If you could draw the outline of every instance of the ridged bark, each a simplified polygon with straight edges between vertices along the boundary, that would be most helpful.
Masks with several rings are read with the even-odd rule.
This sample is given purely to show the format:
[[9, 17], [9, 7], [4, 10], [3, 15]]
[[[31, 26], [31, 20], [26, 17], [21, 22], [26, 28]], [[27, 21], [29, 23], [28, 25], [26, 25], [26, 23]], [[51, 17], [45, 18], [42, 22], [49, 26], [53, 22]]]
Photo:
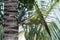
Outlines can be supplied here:
[[16, 18], [15, 17], [17, 13], [17, 8], [18, 0], [4, 0], [4, 40], [18, 40], [18, 22]]

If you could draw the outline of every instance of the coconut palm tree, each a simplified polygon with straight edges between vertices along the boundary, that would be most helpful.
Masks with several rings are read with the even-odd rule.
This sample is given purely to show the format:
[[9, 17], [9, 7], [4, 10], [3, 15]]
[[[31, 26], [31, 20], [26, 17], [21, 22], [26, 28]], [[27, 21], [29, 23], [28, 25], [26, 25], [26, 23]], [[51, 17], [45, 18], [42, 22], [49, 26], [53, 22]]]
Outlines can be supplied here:
[[[25, 33], [25, 38], [26, 38], [26, 40], [60, 40], [60, 37], [59, 37], [60, 34], [59, 34], [60, 32], [59, 31], [60, 31], [58, 24], [60, 24], [59, 22], [59, 18], [56, 15], [57, 15], [57, 13], [55, 13], [54, 9], [58, 9], [56, 7], [60, 1], [59, 0], [50, 0], [48, 1], [48, 0], [47, 1], [44, 1], [44, 0], [36, 0], [35, 1], [33, 0], [33, 1], [30, 1], [30, 0], [19, 0], [19, 4], [18, 4], [19, 6], [18, 6], [18, 9], [20, 10], [18, 11], [20, 13], [19, 11], [21, 11], [24, 8], [28, 11], [25, 14], [28, 14], [28, 16], [26, 15], [26, 16], [23, 16], [23, 18], [22, 19], [24, 19], [24, 17], [28, 18], [26, 21], [20, 22], [22, 24], [22, 27], [24, 28], [24, 32], [21, 33]], [[50, 15], [54, 14], [53, 16]], [[51, 12], [54, 11], [54, 13]], [[53, 20], [51, 20], [51, 17]], [[56, 23], [56, 21], [58, 22]], [[56, 16], [56, 17], [55, 16]], [[49, 19], [50, 18], [50, 19]], [[49, 20], [50, 20], [50, 21]], [[20, 34], [20, 33], [19, 34]]]
[[4, 0], [4, 5], [5, 3], [4, 8], [4, 40], [18, 40], [18, 22], [15, 16], [16, 16], [17, 12], [17, 8], [18, 0]]

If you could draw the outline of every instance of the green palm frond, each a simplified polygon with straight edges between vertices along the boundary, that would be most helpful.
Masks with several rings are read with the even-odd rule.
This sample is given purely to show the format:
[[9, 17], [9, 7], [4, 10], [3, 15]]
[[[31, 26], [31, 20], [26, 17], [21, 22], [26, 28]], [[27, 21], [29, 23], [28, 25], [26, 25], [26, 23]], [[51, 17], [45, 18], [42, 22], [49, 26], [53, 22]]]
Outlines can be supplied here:
[[58, 4], [60, 0], [53, 0], [56, 1], [52, 4], [51, 2], [50, 7], [51, 8], [47, 11], [45, 16], [47, 17], [48, 15], [54, 8], [57, 4], [57, 2]]
[[49, 26], [52, 36], [52, 39], [59, 40], [60, 40], [60, 36], [59, 36], [60, 34], [60, 30], [56, 24], [55, 22], [51, 22]]
[[[37, 18], [37, 20], [39, 17], [40, 21], [39, 21], [39, 24], [35, 24], [35, 22], [32, 22], [30, 21], [30, 17], [29, 17], [29, 22], [27, 23], [24, 22], [22, 23], [23, 25], [22, 25], [24, 29], [24, 32], [25, 32], [25, 38], [26, 38], [26, 40], [60, 40], [60, 36], [59, 35], [60, 35], [60, 29], [58, 27], [55, 22], [51, 22], [49, 24], [45, 21], [44, 15], [45, 17], [48, 17], [49, 14], [50, 14], [50, 13], [54, 8], [57, 5], [57, 3], [59, 3], [59, 0], [53, 0], [55, 2], [53, 3], [52, 2], [50, 3], [50, 8], [48, 9], [48, 11], [45, 11], [45, 13], [43, 11], [41, 11], [41, 9], [39, 8], [39, 6], [35, 0], [33, 5], [33, 3], [30, 3], [30, 0], [27, 0], [26, 1], [25, 0], [23, 1], [23, 0], [21, 0], [21, 1], [19, 0], [20, 2], [19, 6], [18, 6], [19, 7], [18, 9], [23, 9], [24, 7], [27, 7], [28, 11], [29, 12], [30, 10], [32, 11], [34, 9], [36, 11], [33, 13], [33, 12], [30, 13], [33, 14], [32, 16], [36, 15]], [[28, 4], [25, 6], [25, 4]], [[31, 8], [34, 8], [31, 10]], [[30, 26], [28, 27], [28, 25]], [[30, 15], [27, 15], [30, 16]], [[20, 5], [20, 4], [22, 4]], [[22, 6], [24, 6], [22, 7]], [[51, 35], [49, 36], [49, 35]], [[52, 36], [50, 37], [50, 36]], [[29, 5], [30, 4], [30, 5]], [[21, 6], [21, 7], [20, 6]], [[32, 7], [31, 6], [32, 6]], [[31, 7], [31, 8], [30, 8]], [[47, 9], [46, 9], [47, 10]], [[29, 14], [29, 13], [28, 13]], [[37, 14], [37, 15], [36, 14]], [[24, 23], [24, 24], [23, 23]]]

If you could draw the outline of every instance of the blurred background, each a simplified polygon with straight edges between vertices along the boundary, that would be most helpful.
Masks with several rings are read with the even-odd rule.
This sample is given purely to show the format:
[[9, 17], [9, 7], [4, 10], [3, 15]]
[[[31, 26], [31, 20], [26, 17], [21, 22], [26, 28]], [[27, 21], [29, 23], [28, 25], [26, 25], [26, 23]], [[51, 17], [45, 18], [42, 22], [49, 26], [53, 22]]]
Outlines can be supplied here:
[[[22, 14], [25, 13], [24, 16], [22, 16], [21, 20], [19, 22], [19, 39], [17, 40], [60, 40], [60, 1], [58, 0], [19, 0], [18, 5], [18, 12], [21, 16], [21, 12]], [[22, 11], [23, 9], [24, 11], [25, 12]], [[22, 21], [23, 19], [24, 21]], [[18, 14], [18, 16], [19, 16], [19, 15]], [[25, 19], [26, 19], [27, 20], [25, 20]], [[49, 33], [50, 33], [50, 34], [49, 35]]]
[[3, 40], [3, 23], [4, 19], [3, 21], [4, 9], [4, 4], [3, 0], [0, 0], [0, 40]]
[[3, 40], [4, 37], [4, 40], [60, 40], [60, 0], [17, 0], [19, 1], [15, 0], [7, 0], [3, 1], [5, 0], [0, 0], [0, 40]]

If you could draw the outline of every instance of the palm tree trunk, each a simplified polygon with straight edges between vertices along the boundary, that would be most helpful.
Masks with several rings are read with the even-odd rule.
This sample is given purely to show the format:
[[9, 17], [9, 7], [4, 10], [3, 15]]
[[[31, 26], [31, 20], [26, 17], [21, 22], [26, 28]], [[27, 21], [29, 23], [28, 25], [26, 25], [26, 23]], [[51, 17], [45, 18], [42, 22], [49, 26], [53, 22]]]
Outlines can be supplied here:
[[18, 40], [18, 22], [16, 18], [15, 17], [17, 13], [17, 8], [18, 0], [4, 0], [5, 5], [4, 6], [5, 10], [4, 8], [4, 40]]

